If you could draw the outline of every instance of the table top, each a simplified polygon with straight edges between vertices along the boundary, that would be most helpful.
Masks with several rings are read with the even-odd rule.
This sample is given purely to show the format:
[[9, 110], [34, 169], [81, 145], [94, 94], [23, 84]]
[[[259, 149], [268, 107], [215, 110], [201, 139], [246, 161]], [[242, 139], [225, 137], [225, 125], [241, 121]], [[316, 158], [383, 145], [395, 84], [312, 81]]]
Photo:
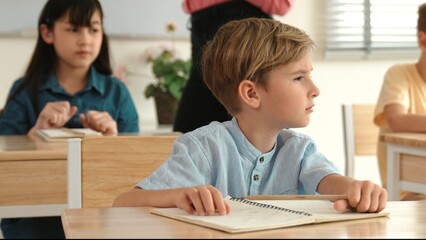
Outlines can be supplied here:
[[[17, 135], [12, 135], [8, 136], [0, 136], [0, 160], [8, 160], [12, 159], [18, 155], [22, 158], [26, 160], [25, 158], [33, 159], [51, 159], [66, 158], [67, 144], [67, 139], [64, 139], [56, 141], [46, 141], [41, 138], [37, 136]], [[181, 135], [177, 132], [168, 132], [166, 133], [149, 134], [143, 133], [130, 133], [120, 134], [120, 136], [124, 136], [165, 135]], [[47, 153], [47, 158], [46, 157], [43, 153]]]
[[386, 211], [390, 212], [389, 217], [384, 217], [360, 220], [315, 224], [270, 230], [233, 234], [228, 233], [148, 213], [150, 208], [95, 208], [65, 209], [62, 213], [62, 221], [67, 238], [183, 238], [426, 238], [426, 201], [396, 201], [387, 203]]
[[32, 160], [41, 159], [45, 160], [54, 159], [66, 159], [67, 149], [67, 141], [49, 142], [45, 141], [38, 137], [30, 137], [26, 135], [19, 135], [14, 136], [0, 136], [0, 161], [11, 160]]
[[380, 135], [380, 141], [387, 142], [385, 143], [390, 143], [406, 145], [415, 147], [419, 147], [426, 148], [426, 134], [422, 133], [388, 133]]

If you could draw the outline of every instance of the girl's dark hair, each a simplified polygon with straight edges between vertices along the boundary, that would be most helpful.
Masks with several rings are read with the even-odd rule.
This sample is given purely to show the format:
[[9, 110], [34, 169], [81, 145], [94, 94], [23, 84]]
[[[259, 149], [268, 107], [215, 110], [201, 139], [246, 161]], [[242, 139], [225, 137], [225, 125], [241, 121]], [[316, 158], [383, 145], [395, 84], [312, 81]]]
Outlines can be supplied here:
[[[38, 36], [36, 46], [21, 83], [9, 97], [7, 101], [6, 106], [11, 99], [28, 86], [28, 92], [32, 101], [35, 112], [37, 113], [42, 109], [38, 109], [38, 103], [39, 87], [42, 82], [47, 80], [48, 76], [57, 64], [57, 57], [53, 46], [44, 42], [38, 28]], [[41, 12], [38, 22], [38, 27], [44, 23], [52, 31], [56, 21], [68, 13], [70, 24], [79, 27], [83, 26], [88, 27], [91, 25], [91, 17], [95, 11], [99, 11], [101, 19], [103, 19], [103, 13], [102, 8], [98, 0], [48, 0]], [[103, 38], [100, 52], [93, 65], [97, 71], [108, 76], [112, 74], [112, 69], [110, 64], [109, 47], [107, 35], [103, 31]]]

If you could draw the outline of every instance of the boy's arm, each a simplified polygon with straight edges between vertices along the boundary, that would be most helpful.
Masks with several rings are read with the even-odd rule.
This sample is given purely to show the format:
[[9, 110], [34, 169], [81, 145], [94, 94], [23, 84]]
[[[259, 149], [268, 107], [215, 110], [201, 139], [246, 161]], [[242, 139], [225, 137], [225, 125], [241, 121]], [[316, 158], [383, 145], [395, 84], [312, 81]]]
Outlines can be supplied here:
[[131, 190], [127, 192], [121, 194], [115, 199], [113, 203], [113, 207], [175, 207], [174, 198], [173, 196], [177, 194], [178, 189], [162, 190], [146, 190], [136, 187]]
[[221, 192], [216, 188], [210, 185], [206, 185], [204, 186], [198, 186], [186, 188], [181, 188], [161, 190], [145, 190], [137, 187], [118, 196], [113, 203], [113, 207], [157, 207], [166, 208], [177, 207], [182, 209], [191, 214], [196, 213], [200, 215], [213, 215], [216, 213], [223, 215], [229, 213], [230, 209], [229, 205], [224, 201]]
[[385, 106], [384, 110], [385, 118], [393, 132], [426, 132], [426, 126], [424, 123], [426, 120], [426, 116], [423, 114], [410, 114], [406, 108], [398, 103], [390, 104]]
[[387, 191], [378, 185], [370, 181], [361, 181], [348, 177], [337, 174], [330, 174], [322, 179], [318, 186], [317, 191], [321, 194], [347, 194], [348, 198], [347, 200], [340, 200], [336, 201], [334, 206], [336, 210], [344, 210], [349, 208], [359, 212], [379, 212], [385, 208], [387, 200]]
[[349, 185], [355, 181], [357, 181], [355, 179], [337, 174], [330, 174], [323, 178], [320, 182], [317, 189], [317, 192], [321, 194], [346, 194], [348, 190]]

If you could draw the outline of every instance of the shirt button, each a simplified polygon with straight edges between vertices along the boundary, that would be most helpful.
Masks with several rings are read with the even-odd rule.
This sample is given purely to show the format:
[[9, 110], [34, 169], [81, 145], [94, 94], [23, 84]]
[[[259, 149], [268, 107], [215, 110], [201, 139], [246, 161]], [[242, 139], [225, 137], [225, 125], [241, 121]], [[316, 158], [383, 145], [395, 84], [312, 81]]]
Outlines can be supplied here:
[[264, 161], [264, 157], [261, 157], [259, 160], [260, 163], [263, 163]]
[[253, 179], [255, 180], [253, 181], [258, 181], [259, 179], [259, 175], [255, 174], [257, 175], [254, 175]]

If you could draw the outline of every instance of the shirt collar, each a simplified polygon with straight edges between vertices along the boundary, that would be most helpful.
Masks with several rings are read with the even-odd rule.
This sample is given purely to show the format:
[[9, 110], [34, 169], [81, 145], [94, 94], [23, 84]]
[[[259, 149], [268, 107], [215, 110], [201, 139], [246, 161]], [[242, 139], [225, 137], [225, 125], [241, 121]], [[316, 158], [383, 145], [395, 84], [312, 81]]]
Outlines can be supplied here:
[[[88, 81], [86, 85], [82, 91], [79, 92], [85, 92], [91, 90], [92, 88], [97, 91], [102, 95], [104, 95], [106, 87], [106, 76], [102, 75], [96, 71], [96, 69], [92, 66], [89, 73], [88, 77]], [[50, 90], [53, 92], [58, 93], [67, 94], [60, 84], [56, 76], [52, 71], [46, 81], [41, 84], [40, 89], [41, 90]]]
[[251, 144], [239, 127], [237, 120], [234, 116], [231, 121], [225, 122], [226, 124], [225, 125], [229, 132], [232, 136], [237, 146], [241, 146], [242, 148], [240, 149], [241, 154], [252, 161], [254, 161], [259, 157], [263, 155], [266, 159], [271, 159], [274, 154], [276, 150], [277, 143], [275, 143], [274, 148], [270, 151], [267, 153], [263, 154], [255, 147]]

